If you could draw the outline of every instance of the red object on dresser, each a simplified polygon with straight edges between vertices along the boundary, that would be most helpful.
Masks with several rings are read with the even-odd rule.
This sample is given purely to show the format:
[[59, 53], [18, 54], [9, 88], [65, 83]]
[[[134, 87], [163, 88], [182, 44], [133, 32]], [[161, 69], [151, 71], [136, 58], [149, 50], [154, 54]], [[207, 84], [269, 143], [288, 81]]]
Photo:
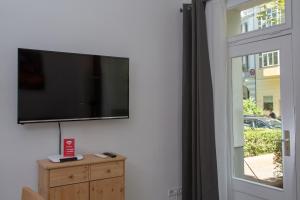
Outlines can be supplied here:
[[64, 139], [64, 151], [63, 156], [66, 157], [74, 157], [75, 155], [75, 138], [68, 138]]

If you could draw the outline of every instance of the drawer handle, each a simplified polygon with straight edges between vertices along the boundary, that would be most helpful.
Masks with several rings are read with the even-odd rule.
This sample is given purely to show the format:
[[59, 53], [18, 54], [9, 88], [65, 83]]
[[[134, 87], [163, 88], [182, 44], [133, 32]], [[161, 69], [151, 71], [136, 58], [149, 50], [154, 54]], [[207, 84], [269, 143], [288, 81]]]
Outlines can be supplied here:
[[72, 179], [74, 178], [74, 175], [70, 175], [69, 178]]
[[107, 173], [111, 173], [111, 170], [109, 169], [107, 169]]

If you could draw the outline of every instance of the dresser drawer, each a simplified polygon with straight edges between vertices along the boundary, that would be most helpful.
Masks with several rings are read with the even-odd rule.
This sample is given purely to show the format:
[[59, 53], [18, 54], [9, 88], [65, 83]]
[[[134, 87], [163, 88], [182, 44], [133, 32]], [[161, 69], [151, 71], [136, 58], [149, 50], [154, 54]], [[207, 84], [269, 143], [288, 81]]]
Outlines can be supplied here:
[[86, 182], [82, 183], [74, 184], [62, 186], [50, 188], [49, 191], [49, 200], [89, 200], [89, 182]]
[[66, 167], [67, 168], [54, 169], [50, 170], [49, 177], [49, 186], [52, 187], [77, 183], [84, 182], [89, 180], [89, 168], [86, 164], [86, 166]]
[[124, 163], [123, 161], [120, 161], [116, 162], [110, 162], [106, 163], [98, 164], [91, 165], [91, 180], [103, 179], [115, 177], [123, 176], [124, 172]]

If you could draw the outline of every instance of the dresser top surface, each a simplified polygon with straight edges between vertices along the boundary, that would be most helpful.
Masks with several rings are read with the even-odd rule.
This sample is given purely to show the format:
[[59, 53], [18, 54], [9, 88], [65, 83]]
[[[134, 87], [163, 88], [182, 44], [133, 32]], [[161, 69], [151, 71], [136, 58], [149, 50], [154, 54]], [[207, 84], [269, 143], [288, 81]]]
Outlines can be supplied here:
[[75, 166], [86, 165], [94, 164], [111, 162], [120, 161], [125, 161], [126, 159], [127, 158], [121, 155], [117, 155], [117, 157], [113, 158], [101, 158], [96, 156], [92, 154], [85, 154], [83, 159], [82, 160], [74, 161], [59, 163], [54, 163], [48, 160], [49, 159], [39, 160], [37, 161], [39, 166], [45, 169], [53, 169], [69, 167]]

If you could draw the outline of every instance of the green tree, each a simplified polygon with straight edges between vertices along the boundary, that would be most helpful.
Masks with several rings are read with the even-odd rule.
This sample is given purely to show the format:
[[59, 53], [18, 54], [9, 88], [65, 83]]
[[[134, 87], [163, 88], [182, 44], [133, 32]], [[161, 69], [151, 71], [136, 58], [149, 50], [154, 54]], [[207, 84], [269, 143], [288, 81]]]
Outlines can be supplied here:
[[243, 109], [244, 115], [262, 115], [263, 113], [262, 109], [258, 107], [255, 101], [251, 96], [249, 99], [243, 100]]
[[[259, 21], [263, 21], [266, 23], [264, 24], [276, 25], [282, 23], [282, 15], [284, 15], [285, 11], [285, 0], [274, 0], [270, 2], [263, 4], [259, 7], [260, 11], [260, 12], [257, 13], [256, 17]], [[267, 10], [270, 9], [274, 12], [275, 12], [280, 16], [273, 16], [273, 13], [270, 15], [267, 14]], [[260, 28], [262, 28], [261, 26]], [[277, 11], [279, 12], [276, 12]]]

